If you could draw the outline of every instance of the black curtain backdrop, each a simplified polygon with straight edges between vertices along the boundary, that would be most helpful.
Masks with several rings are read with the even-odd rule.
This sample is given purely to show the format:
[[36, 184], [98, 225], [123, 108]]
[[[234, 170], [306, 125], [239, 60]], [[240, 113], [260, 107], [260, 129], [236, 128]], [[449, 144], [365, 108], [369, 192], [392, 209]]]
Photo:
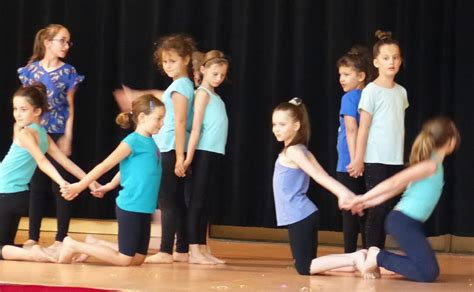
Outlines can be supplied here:
[[[230, 123], [228, 143], [220, 195], [212, 201], [212, 224], [274, 227], [276, 223], [272, 190], [272, 174], [275, 160], [281, 146], [276, 143], [271, 131], [271, 112], [275, 105], [294, 96], [302, 97], [309, 110], [312, 126], [311, 150], [328, 172], [334, 175], [337, 157], [336, 144], [340, 99], [343, 93], [338, 83], [335, 61], [355, 43], [372, 46], [375, 29], [390, 30], [401, 43], [405, 62], [397, 80], [407, 89], [410, 105], [406, 113], [406, 154], [424, 120], [442, 113], [454, 118], [462, 134], [462, 145], [458, 152], [446, 160], [444, 193], [434, 214], [427, 223], [429, 235], [450, 233], [461, 236], [474, 236], [473, 183], [473, 117], [474, 47], [473, 2], [468, 0], [383, 1], [305, 0], [205, 0], [199, 1], [185, 0], [151, 1], [51, 0], [33, 1], [20, 0], [16, 1], [0, 1], [0, 34], [2, 38], [0, 48], [0, 121], [3, 129], [0, 135], [0, 156], [5, 155], [11, 142], [12, 126], [11, 95], [20, 84], [15, 70], [24, 65], [31, 54], [35, 32], [50, 23], [61, 23], [70, 29], [74, 43], [66, 61], [74, 65], [86, 78], [76, 95], [76, 112], [73, 160], [88, 171], [108, 155], [125, 135], [113, 121], [118, 111], [112, 95], [112, 90], [123, 84], [136, 88], [165, 88], [171, 81], [160, 74], [152, 61], [153, 44], [158, 37], [171, 33], [188, 33], [196, 39], [201, 50], [220, 49], [228, 55], [231, 61], [229, 79], [219, 90], [227, 106]], [[312, 183], [309, 194], [321, 210], [321, 230], [340, 230], [341, 221], [335, 197]], [[114, 218], [114, 192], [100, 201], [85, 193], [76, 200], [75, 217]], [[112, 172], [100, 181], [105, 182], [112, 177]]]

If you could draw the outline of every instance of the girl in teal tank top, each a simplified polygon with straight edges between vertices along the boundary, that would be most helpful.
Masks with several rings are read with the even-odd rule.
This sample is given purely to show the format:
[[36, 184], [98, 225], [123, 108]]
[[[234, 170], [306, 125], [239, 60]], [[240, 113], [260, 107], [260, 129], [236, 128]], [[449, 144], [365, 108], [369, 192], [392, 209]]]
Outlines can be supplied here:
[[339, 267], [356, 265], [367, 279], [380, 277], [379, 267], [383, 267], [388, 270], [402, 275], [411, 280], [421, 282], [431, 282], [436, 280], [439, 274], [439, 268], [435, 254], [425, 236], [423, 229], [423, 223], [432, 213], [442, 193], [443, 179], [443, 170], [442, 163], [445, 157], [453, 152], [461, 140], [454, 122], [445, 117], [439, 117], [426, 122], [412, 147], [409, 167], [382, 182], [362, 196], [357, 197], [349, 203], [343, 206], [344, 209], [350, 209], [354, 213], [362, 214], [364, 209], [376, 206], [398, 195], [404, 190], [401, 201], [387, 217], [385, 224], [387, 233], [392, 235], [398, 245], [404, 252], [404, 257], [376, 247], [370, 247], [365, 260], [361, 259], [355, 261], [343, 255], [332, 255], [315, 259], [312, 264], [311, 273], [319, 273]]
[[55, 261], [38, 246], [27, 250], [13, 246], [16, 233], [21, 216], [27, 214], [29, 196], [28, 185], [37, 166], [57, 183], [61, 186], [68, 184], [45, 156], [46, 152], [74, 176], [81, 178], [85, 176], [84, 172], [64, 155], [40, 125], [41, 116], [47, 109], [46, 90], [43, 84], [36, 84], [18, 89], [15, 93], [13, 99], [13, 113], [15, 120], [13, 141], [12, 146], [0, 165], [0, 223], [0, 259], [23, 260]]

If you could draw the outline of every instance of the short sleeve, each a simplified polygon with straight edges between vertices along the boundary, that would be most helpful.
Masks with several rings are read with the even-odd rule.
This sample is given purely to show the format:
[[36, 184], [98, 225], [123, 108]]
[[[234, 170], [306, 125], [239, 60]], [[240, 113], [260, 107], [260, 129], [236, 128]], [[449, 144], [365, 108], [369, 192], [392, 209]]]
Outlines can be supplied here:
[[187, 78], [181, 78], [173, 82], [170, 96], [173, 92], [177, 92], [180, 94], [184, 96], [189, 100], [193, 98], [194, 93], [194, 89], [191, 81]]
[[133, 154], [135, 149], [134, 150], [136, 143], [136, 138], [134, 134], [135, 133], [132, 133], [130, 134], [122, 140], [122, 144], [123, 143], [127, 144], [130, 148], [131, 150], [131, 154]]
[[409, 106], [409, 104], [407, 96], [407, 92], [405, 88], [403, 86], [402, 89], [403, 95], [404, 109], [407, 109]]
[[363, 110], [371, 114], [373, 114], [375, 110], [374, 93], [373, 87], [372, 87], [370, 83], [367, 87], [362, 90], [361, 98], [358, 107], [359, 113], [362, 109]]
[[34, 79], [32, 77], [34, 73], [32, 72], [34, 71], [32, 65], [30, 64], [20, 68], [17, 71], [19, 79], [23, 86], [31, 85], [31, 81]]
[[70, 69], [70, 73], [68, 76], [68, 81], [67, 92], [77, 89], [78, 85], [85, 79], [84, 75], [79, 75], [76, 70], [72, 65]]
[[357, 95], [358, 95], [357, 91], [353, 90], [345, 94], [342, 99], [341, 103], [340, 116], [346, 116], [344, 115], [350, 116], [356, 118], [358, 113]]

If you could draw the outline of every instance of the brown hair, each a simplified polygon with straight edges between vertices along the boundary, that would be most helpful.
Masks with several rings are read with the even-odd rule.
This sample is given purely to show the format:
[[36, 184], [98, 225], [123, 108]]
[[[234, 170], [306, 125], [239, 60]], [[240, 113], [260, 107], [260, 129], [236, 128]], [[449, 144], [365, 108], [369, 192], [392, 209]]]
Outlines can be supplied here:
[[288, 112], [290, 117], [295, 121], [300, 123], [300, 127], [298, 131], [293, 139], [289, 144], [285, 146], [285, 149], [293, 145], [302, 144], [308, 146], [310, 137], [311, 128], [309, 120], [309, 116], [306, 108], [301, 99], [297, 98], [293, 98], [293, 99], [287, 102], [280, 103], [274, 110], [273, 112], [280, 111], [284, 111]]
[[349, 67], [354, 68], [357, 72], [361, 72], [365, 73], [364, 85], [366, 85], [370, 82], [375, 78], [375, 68], [372, 63], [372, 57], [369, 52], [367, 48], [359, 45], [355, 45], [344, 55], [337, 61], [337, 68], [343, 67]]
[[392, 33], [388, 31], [377, 30], [375, 33], [375, 37], [379, 40], [374, 44], [373, 49], [373, 58], [377, 58], [377, 57], [380, 53], [380, 48], [385, 45], [393, 45], [391, 44], [398, 46], [401, 55], [401, 49], [400, 45], [398, 41], [392, 38]]
[[[222, 51], [216, 50], [211, 50], [204, 54], [198, 64], [199, 64], [198, 68], [201, 81], [202, 81], [202, 75], [203, 75], [200, 70], [200, 67], [203, 66], [206, 68], [208, 68], [213, 65], [216, 64], [223, 64], [228, 66], [229, 62]], [[194, 62], [193, 64], [193, 69], [194, 67]]]
[[164, 107], [164, 104], [157, 98], [153, 95], [149, 94], [145, 94], [133, 100], [132, 105], [132, 110], [129, 112], [123, 112], [119, 114], [116, 118], [116, 123], [125, 129], [133, 128], [134, 130], [138, 121], [138, 114], [143, 113], [146, 115], [150, 114], [154, 109], [156, 107]]
[[410, 166], [431, 157], [433, 150], [434, 150], [443, 146], [452, 139], [455, 139], [456, 149], [460, 143], [460, 135], [453, 121], [446, 117], [437, 117], [426, 122], [423, 126], [421, 131], [416, 138], [413, 144], [409, 160]]
[[190, 61], [188, 65], [188, 75], [191, 76], [192, 74], [192, 55], [195, 50], [196, 52], [196, 43], [192, 37], [179, 34], [175, 34], [177, 35], [172, 35], [163, 37], [159, 39], [156, 45], [156, 49], [154, 53], [154, 61], [159, 67], [162, 72], [164, 72], [162, 66], [162, 58], [163, 52], [168, 51], [175, 51], [180, 57], [184, 58], [189, 57]]
[[25, 97], [28, 102], [35, 108], [39, 108], [42, 110], [42, 114], [46, 113], [49, 109], [49, 106], [47, 98], [47, 91], [45, 86], [41, 83], [34, 83], [36, 84], [25, 86], [26, 87], [21, 87], [14, 93], [13, 98], [17, 96]]
[[33, 49], [33, 53], [30, 58], [28, 63], [30, 63], [43, 59], [45, 54], [46, 49], [44, 45], [44, 40], [51, 40], [58, 34], [61, 29], [68, 29], [62, 25], [58, 24], [51, 24], [46, 27], [41, 29], [36, 33], [34, 41]]

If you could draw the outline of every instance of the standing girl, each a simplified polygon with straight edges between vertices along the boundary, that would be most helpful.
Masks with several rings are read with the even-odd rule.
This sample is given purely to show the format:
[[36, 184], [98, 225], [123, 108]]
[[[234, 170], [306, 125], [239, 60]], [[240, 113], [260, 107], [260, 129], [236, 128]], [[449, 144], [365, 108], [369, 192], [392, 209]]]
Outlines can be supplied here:
[[[24, 86], [40, 82], [47, 87], [47, 97], [50, 111], [43, 115], [41, 123], [47, 132], [58, 145], [60, 150], [67, 156], [71, 154], [72, 148], [74, 113], [74, 97], [78, 84], [83, 81], [84, 77], [77, 74], [73, 66], [62, 61], [66, 56], [72, 44], [69, 31], [64, 26], [57, 24], [51, 24], [37, 32], [34, 43], [33, 54], [26, 66], [18, 69], [19, 78]], [[41, 170], [36, 170], [31, 183], [31, 192], [29, 212], [29, 239], [24, 245], [32, 245], [38, 242], [44, 206], [48, 193], [52, 190], [56, 198], [56, 212], [58, 223], [55, 246], [61, 242], [68, 232], [71, 215], [71, 203], [63, 199], [60, 194], [58, 185], [50, 180]], [[63, 176], [64, 172], [61, 167], [55, 165]]]
[[299, 98], [294, 98], [290, 101], [279, 104], [273, 111], [272, 120], [272, 129], [277, 141], [284, 142], [284, 147], [275, 164], [273, 179], [273, 185], [277, 222], [278, 226], [288, 226], [291, 250], [295, 261], [295, 266], [299, 274], [306, 275], [310, 273], [311, 260], [316, 257], [317, 249], [318, 215], [318, 209], [306, 195], [309, 185], [309, 177], [313, 178], [316, 182], [327, 189], [338, 197], [340, 206], [346, 200], [355, 195], [343, 185], [328, 175], [318, 162], [312, 153], [307, 149], [310, 133], [310, 126], [306, 108]]
[[[181, 35], [172, 35], [160, 39], [156, 50], [154, 54], [155, 60], [165, 74], [173, 80], [172, 84], [163, 92], [162, 99], [167, 112], [162, 129], [154, 138], [162, 153], [163, 173], [162, 184], [159, 197], [159, 207], [161, 211], [161, 220], [162, 232], [160, 252], [147, 258], [146, 263], [170, 263], [174, 261], [188, 261], [188, 243], [186, 217], [186, 209], [184, 192], [185, 180], [185, 169], [184, 165], [186, 148], [191, 126], [193, 113], [192, 109], [194, 98], [194, 89], [193, 82], [189, 77], [192, 73], [192, 54], [195, 50], [195, 44], [192, 38]], [[176, 252], [172, 252], [176, 233]]]
[[192, 163], [193, 170], [188, 178], [191, 184], [190, 197], [188, 209], [188, 229], [190, 254], [189, 263], [200, 264], [209, 264], [226, 263], [210, 254], [206, 242], [208, 221], [207, 204], [207, 199], [214, 196], [218, 182], [220, 161], [225, 153], [225, 147], [227, 139], [228, 121], [225, 105], [220, 96], [215, 93], [215, 89], [225, 80], [228, 68], [228, 61], [222, 52], [217, 50], [212, 50], [205, 54], [199, 70], [200, 75], [195, 80], [202, 81], [196, 91], [194, 103], [194, 117], [184, 167], [188, 168]]
[[97, 190], [104, 193], [121, 184], [122, 188], [116, 200], [116, 214], [119, 228], [118, 235], [118, 247], [113, 243], [100, 240], [85, 242], [78, 242], [69, 237], [65, 237], [59, 256], [59, 263], [69, 263], [73, 260], [73, 256], [78, 253], [93, 256], [105, 262], [115, 265], [125, 266], [134, 265], [140, 265], [144, 262], [148, 249], [151, 225], [151, 215], [156, 209], [158, 194], [161, 178], [161, 157], [159, 149], [151, 136], [158, 133], [163, 124], [165, 109], [163, 103], [152, 95], [145, 95], [133, 100], [131, 112], [122, 113], [117, 116], [116, 122], [124, 128], [134, 127], [135, 131], [127, 136], [114, 151], [107, 158], [84, 177], [80, 182], [62, 187], [61, 192], [66, 199], [71, 200], [91, 182], [98, 178], [120, 162], [120, 172], [114, 178], [112, 182]]
[[28, 185], [37, 166], [56, 183], [62, 186], [67, 183], [56, 169], [45, 156], [46, 152], [70, 173], [79, 178], [83, 177], [85, 173], [62, 153], [40, 124], [42, 114], [47, 111], [46, 88], [41, 84], [22, 87], [15, 92], [13, 99], [13, 113], [15, 120], [13, 142], [8, 153], [4, 158], [0, 165], [0, 245], [13, 245], [21, 216], [27, 213], [30, 194]]
[[[372, 79], [372, 72], [367, 50], [363, 47], [357, 46], [353, 46], [350, 51], [340, 58], [337, 62], [340, 77], [339, 80], [342, 88], [346, 94], [342, 97], [339, 115], [340, 124], [337, 143], [338, 157], [336, 179], [356, 194], [360, 194], [365, 193], [365, 183], [363, 177], [352, 178], [347, 171], [347, 167], [355, 156], [356, 140], [360, 115], [359, 117], [358, 106], [361, 96], [362, 89]], [[342, 210], [344, 245], [344, 253], [350, 253], [355, 252], [357, 248], [357, 239], [359, 231], [361, 232], [362, 244], [365, 249], [364, 218], [353, 215], [348, 211]]]
[[[378, 70], [378, 77], [364, 88], [358, 108], [360, 113], [360, 122], [356, 146], [356, 156], [347, 169], [351, 175], [356, 177], [361, 176], [365, 167], [365, 173], [364, 177], [367, 191], [371, 189], [380, 182], [389, 177], [403, 168], [404, 159], [403, 155], [404, 149], [404, 123], [405, 111], [408, 106], [407, 93], [405, 89], [395, 82], [396, 75], [399, 71], [402, 61], [400, 46], [397, 40], [392, 39], [390, 32], [377, 31], [376, 35], [379, 39], [373, 47], [373, 63]], [[366, 246], [376, 246], [383, 249], [385, 243], [384, 221], [387, 214], [393, 207], [395, 202], [391, 200], [366, 211], [365, 230], [365, 236]]]
[[[439, 266], [434, 252], [424, 234], [423, 224], [431, 215], [441, 195], [444, 182], [444, 172], [442, 163], [445, 157], [453, 152], [460, 142], [460, 136], [454, 123], [446, 117], [437, 117], [425, 123], [420, 134], [416, 138], [410, 154], [410, 167], [385, 180], [362, 196], [358, 196], [350, 203], [342, 207], [352, 209], [353, 213], [361, 213], [365, 209], [378, 205], [398, 195], [405, 189], [400, 201], [387, 217], [385, 224], [386, 231], [393, 236], [398, 245], [406, 255], [395, 254], [377, 247], [370, 247], [364, 264], [357, 263], [366, 276], [379, 277], [378, 267], [383, 267], [388, 270], [393, 271], [406, 277], [411, 280], [422, 282], [430, 282], [435, 281], [439, 274]], [[314, 260], [311, 267], [312, 272], [317, 273], [351, 264], [352, 262], [348, 255], [329, 255]]]

